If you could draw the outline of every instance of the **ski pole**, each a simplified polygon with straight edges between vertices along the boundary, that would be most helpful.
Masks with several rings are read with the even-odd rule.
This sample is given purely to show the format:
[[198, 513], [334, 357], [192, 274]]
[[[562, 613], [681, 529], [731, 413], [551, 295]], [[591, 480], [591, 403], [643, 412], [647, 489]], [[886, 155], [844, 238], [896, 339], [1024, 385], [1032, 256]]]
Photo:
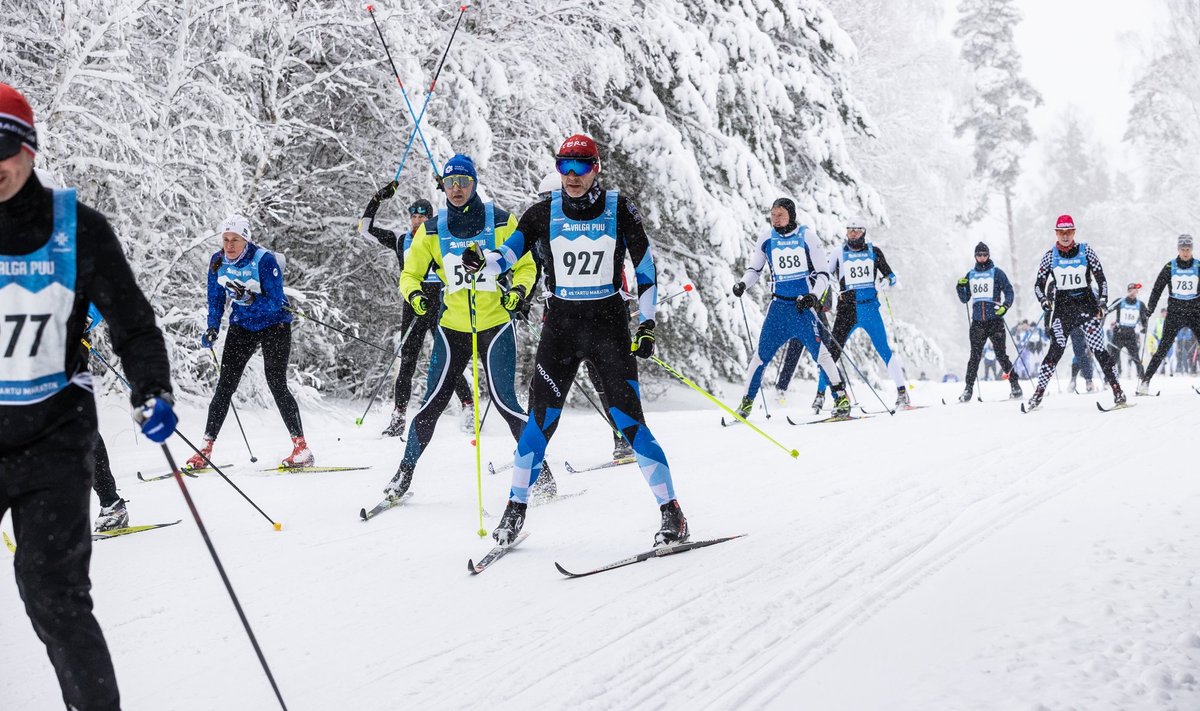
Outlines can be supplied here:
[[254, 633], [233, 588], [230, 580], [221, 562], [196, 506], [188, 490], [181, 474], [166, 444], [162, 443], [162, 449], [177, 483], [221, 578], [261, 665], [281, 707], [285, 711], [287, 708], [280, 691]]
[[[750, 348], [749, 352], [753, 353], [754, 349], [753, 338], [750, 328], [744, 300], [738, 297], [738, 300], [742, 310], [744, 323], [748, 338], [748, 343]], [[765, 396], [764, 388], [760, 387], [759, 390], [760, 398], [763, 405], [765, 414], [767, 419], [771, 417]], [[765, 375], [766, 364], [763, 364], [764, 373]]]
[[[235, 406], [232, 400], [232, 393], [230, 399], [230, 406], [249, 453], [251, 463], [257, 463], [257, 458], [253, 453], [245, 431]], [[220, 364], [214, 348], [210, 347], [209, 350], [214, 360], [218, 374], [220, 373]]]
[[782, 444], [727, 406], [714, 396], [689, 379], [676, 369], [654, 355], [649, 358], [683, 383], [697, 392], [729, 414], [746, 425], [794, 458], [799, 458], [799, 451], [795, 449], [790, 449]]
[[[479, 429], [481, 431], [491, 407], [493, 398], [489, 398], [489, 401], [484, 411], [483, 416], [479, 418]], [[470, 442], [473, 447], [478, 447], [478, 437]]]
[[699, 329], [689, 322], [683, 322], [706, 344], [711, 348], [723, 356], [728, 360], [741, 368], [747, 367], [741, 363], [741, 362], [704, 335]]
[[409, 326], [402, 336], [400, 343], [389, 362], [388, 367], [384, 375], [375, 388], [367, 407], [362, 416], [356, 419], [356, 425], [361, 426], [379, 394], [383, 386], [389, 379], [391, 369], [398, 358], [402, 369], [403, 366], [403, 350], [409, 336], [417, 324], [419, 318], [414, 318], [413, 322]]
[[[841, 347], [841, 356], [837, 362], [845, 361], [853, 368], [860, 378], [868, 387], [887, 412], [891, 415], [895, 415], [895, 410], [888, 407], [882, 398], [853, 361], [848, 355], [846, 348]], [[834, 341], [832, 335], [819, 318], [814, 318], [819, 327], [829, 336], [830, 342]], [[850, 379], [846, 378], [847, 384]]]
[[[371, 18], [382, 44], [389, 63], [399, 86], [410, 116], [417, 122], [417, 117], [393, 60], [389, 48], [374, 14], [374, 5], [367, 5], [367, 10]], [[424, 135], [418, 123], [413, 126], [421, 140], [431, 164], [434, 173], [437, 177], [440, 172]]]
[[487, 533], [483, 526], [482, 475], [482, 465], [480, 439], [480, 416], [478, 404], [480, 395], [479, 384], [479, 367], [478, 334], [476, 323], [476, 276], [472, 274], [468, 288], [468, 300], [472, 340], [472, 361], [473, 425], [475, 445], [475, 458], [476, 464], [479, 528], [477, 532], [480, 538], [485, 538]]
[[[422, 108], [415, 120], [414, 131], [411, 133], [394, 177], [394, 181], [398, 181], [410, 150], [418, 131], [419, 127], [435, 89], [437, 81], [454, 40], [462, 18], [469, 6], [464, 4], [460, 6], [458, 17], [424, 100]], [[435, 173], [438, 172], [435, 165]]]
[[[1017, 359], [1015, 360], [1011, 370], [1015, 372], [1010, 372], [1010, 379], [1014, 375], [1016, 376], [1019, 383], [1020, 377], [1019, 373], [1015, 373], [1016, 368], [1016, 364], [1020, 362], [1021, 356], [1024, 350], [1024, 343], [1020, 352], [1018, 352]], [[1014, 344], [1018, 343], [1015, 334], [1005, 321], [1005, 327]], [[1032, 377], [1026, 368], [1031, 385], [1034, 384]]]
[[288, 306], [282, 308], [292, 314], [313, 322], [332, 330], [375, 349], [387, 353], [395, 355], [392, 350], [363, 339], [348, 332]]
[[94, 356], [120, 380], [125, 385], [127, 389], [132, 390], [132, 388], [127, 380], [96, 351], [93, 345], [88, 342], [85, 338], [81, 338], [81, 341], [88, 350], [90, 354]]
[[665, 297], [659, 298], [656, 302], [656, 306], [661, 305], [683, 294], [690, 292], [695, 288], [691, 283], [685, 284], [681, 290]]

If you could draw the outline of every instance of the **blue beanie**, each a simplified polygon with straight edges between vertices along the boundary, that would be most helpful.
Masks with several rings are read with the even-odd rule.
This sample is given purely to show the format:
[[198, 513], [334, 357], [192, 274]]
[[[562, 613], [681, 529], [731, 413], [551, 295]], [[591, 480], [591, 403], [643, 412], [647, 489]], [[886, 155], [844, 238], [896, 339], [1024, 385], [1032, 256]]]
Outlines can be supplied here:
[[446, 162], [442, 176], [443, 178], [455, 175], [466, 175], [477, 181], [478, 179], [474, 162], [470, 157], [464, 154], [456, 154]]

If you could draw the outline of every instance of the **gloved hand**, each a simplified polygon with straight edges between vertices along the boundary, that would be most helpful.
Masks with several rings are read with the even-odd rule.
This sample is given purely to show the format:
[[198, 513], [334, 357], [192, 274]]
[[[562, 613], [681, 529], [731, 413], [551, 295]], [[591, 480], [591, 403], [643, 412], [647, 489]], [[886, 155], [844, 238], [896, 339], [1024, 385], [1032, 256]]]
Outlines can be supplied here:
[[203, 335], [201, 339], [202, 348], [203, 347], [207, 349], [213, 347], [218, 337], [219, 329], [217, 328], [209, 328]]
[[469, 275], [476, 274], [481, 271], [486, 264], [486, 259], [480, 252], [475, 244], [470, 244], [464, 251], [462, 258], [462, 263], [465, 270]]
[[1102, 305], [1097, 308], [1096, 314], [1102, 323], [1106, 319], [1107, 313], [1106, 309]]
[[640, 324], [631, 343], [631, 350], [637, 357], [644, 358], [649, 358], [653, 353], [655, 337], [654, 335], [655, 323], [653, 319], [648, 319]]
[[877, 290], [882, 291], [886, 291], [897, 286], [897, 278], [895, 274], [890, 274], [887, 278], [876, 285]]
[[503, 294], [501, 298], [501, 304], [506, 311], [513, 312], [519, 309], [526, 294], [524, 286], [517, 285]]
[[408, 301], [415, 314], [419, 316], [423, 316], [428, 312], [429, 306], [429, 299], [419, 290], [409, 294]]
[[142, 406], [133, 408], [133, 418], [139, 424], [144, 435], [156, 443], [162, 443], [174, 433], [179, 419], [173, 410], [173, 396], [169, 393], [161, 393], [156, 396], [151, 396]]
[[1052, 311], [1053, 307], [1053, 303], [1050, 299], [1045, 299], [1040, 302], [1040, 304], [1044, 312], [1048, 312]]
[[798, 298], [796, 302], [796, 307], [798, 311], [802, 313], [807, 310], [812, 309], [818, 306], [820, 302], [819, 297], [811, 292]]
[[398, 183], [393, 180], [378, 190], [375, 194], [373, 198], [376, 201], [384, 201], [393, 197], [397, 191]]
[[962, 277], [957, 281], [958, 286], [962, 286], [964, 287], [968, 285], [969, 283], [969, 278], [967, 277]]
[[745, 291], [746, 287], [743, 282], [739, 281], [733, 286], [732, 290], [733, 296], [740, 298]]
[[238, 282], [229, 282], [226, 286], [227, 291], [232, 295], [234, 302], [244, 306], [252, 304], [255, 298], [255, 294], [249, 291], [245, 285]]
[[1008, 311], [1008, 306], [1001, 304], [996, 307], [995, 312], [995, 316], [1002, 316]]

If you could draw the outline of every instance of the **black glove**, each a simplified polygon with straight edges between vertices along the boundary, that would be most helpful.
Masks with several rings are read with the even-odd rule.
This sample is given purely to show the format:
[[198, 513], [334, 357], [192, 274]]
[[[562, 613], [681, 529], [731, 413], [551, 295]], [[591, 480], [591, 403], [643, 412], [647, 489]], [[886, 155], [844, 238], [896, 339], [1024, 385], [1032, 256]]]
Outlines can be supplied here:
[[209, 328], [202, 337], [201, 342], [203, 348], [212, 348], [218, 337], [219, 330], [216, 328]]
[[654, 344], [655, 338], [654, 333], [655, 323], [652, 318], [641, 323], [638, 328], [631, 344], [631, 350], [637, 356], [641, 358], [649, 358], [653, 353]]
[[373, 199], [377, 201], [384, 201], [393, 197], [397, 191], [398, 183], [393, 180], [378, 190], [375, 194]]
[[439, 192], [444, 192], [443, 176], [441, 176], [438, 172], [434, 171], [433, 175], [435, 182], [436, 187]]
[[820, 302], [820, 300], [818, 296], [812, 293], [808, 293], [798, 298], [796, 302], [796, 307], [798, 311], [802, 313], [807, 310], [812, 309], [818, 306]]
[[741, 297], [745, 291], [746, 287], [743, 282], [739, 281], [732, 287], [732, 292], [735, 297]]
[[486, 260], [477, 248], [475, 244], [471, 244], [463, 252], [461, 261], [467, 274], [476, 274], [482, 270], [486, 264]]
[[227, 288], [233, 296], [235, 302], [244, 306], [248, 306], [254, 302], [255, 294], [249, 291], [245, 285], [238, 282], [230, 282], [227, 286]]
[[1052, 311], [1053, 307], [1053, 303], [1050, 299], [1045, 299], [1040, 302], [1041, 307], [1043, 311], [1048, 312]]

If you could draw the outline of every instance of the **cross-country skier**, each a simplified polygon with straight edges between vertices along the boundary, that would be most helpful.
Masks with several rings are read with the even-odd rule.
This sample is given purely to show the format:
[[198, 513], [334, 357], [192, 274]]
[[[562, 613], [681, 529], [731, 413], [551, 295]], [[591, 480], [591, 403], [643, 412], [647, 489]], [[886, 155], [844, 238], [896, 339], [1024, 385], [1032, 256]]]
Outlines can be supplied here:
[[829, 334], [819, 323], [815, 314], [820, 307], [820, 297], [830, 285], [830, 276], [827, 271], [828, 261], [819, 238], [809, 225], [811, 218], [803, 214], [804, 224], [800, 223], [795, 203], [790, 198], [780, 197], [773, 203], [770, 213], [771, 226], [758, 239], [749, 264], [741, 280], [732, 287], [734, 296], [740, 298], [747, 288], [755, 284], [765, 268], [769, 267], [774, 283], [773, 298], [762, 327], [755, 356], [752, 360], [746, 390], [737, 411], [743, 417], [749, 417], [766, 367], [779, 348], [791, 339], [798, 339], [831, 381], [834, 398], [833, 417], [849, 416], [850, 406], [836, 360], [841, 354], [832, 352], [828, 342]]
[[[911, 402], [906, 387], [901, 357], [891, 349], [880, 311], [879, 291], [889, 289], [897, 284], [897, 276], [889, 265], [881, 249], [866, 240], [866, 221], [853, 219], [846, 224], [846, 241], [842, 248], [831, 255], [828, 270], [829, 274], [837, 279], [838, 293], [836, 314], [832, 333], [834, 349], [838, 351], [837, 358], [851, 335], [860, 328], [866, 331], [875, 349], [887, 368], [897, 388], [896, 408], [910, 408]], [[823, 371], [818, 379], [818, 396], [822, 397], [829, 380]]]
[[1165, 289], [1168, 295], [1167, 312], [1157, 346], [1136, 391], [1140, 395], [1149, 394], [1149, 384], [1161, 363], [1167, 356], [1180, 330], [1187, 327], [1194, 333], [1200, 334], [1200, 285], [1200, 262], [1193, 257], [1193, 237], [1189, 234], [1180, 234], [1177, 240], [1178, 256], [1166, 264], [1160, 272], [1151, 291], [1148, 309], [1152, 313]]
[[[1116, 404], [1125, 404], [1126, 398], [1117, 379], [1115, 364], [1105, 348], [1102, 325], [1109, 286], [1097, 253], [1087, 243], [1077, 243], [1075, 239], [1076, 227], [1070, 215], [1065, 214], [1058, 217], [1055, 224], [1056, 244], [1042, 256], [1034, 285], [1035, 296], [1046, 313], [1052, 316], [1050, 332], [1051, 344], [1039, 368], [1036, 389], [1028, 404], [1030, 410], [1041, 404], [1046, 385], [1065, 349], [1070, 332], [1077, 327], [1082, 328], [1087, 345], [1094, 353], [1105, 379], [1110, 384]], [[1090, 287], [1094, 280], [1098, 294]]]
[[1112, 332], [1112, 342], [1117, 352], [1115, 357], [1120, 370], [1120, 351], [1127, 351], [1136, 368], [1139, 382], [1144, 378], [1144, 370], [1141, 360], [1141, 345], [1138, 334], [1139, 328], [1144, 335], [1149, 324], [1150, 309], [1138, 298], [1141, 284], [1137, 283], [1128, 283], [1127, 296], [1112, 303], [1108, 309], [1109, 313], [1116, 312], [1116, 317]]
[[[506, 421], [515, 440], [520, 437], [527, 418], [515, 395], [516, 343], [511, 312], [518, 310], [534, 284], [537, 269], [532, 257], [513, 262], [510, 288], [503, 289], [494, 276], [477, 278], [471, 291], [472, 278], [464, 265], [464, 253], [472, 246], [489, 249], [502, 244], [517, 227], [517, 220], [509, 213], [478, 197], [478, 175], [472, 158], [458, 153], [446, 162], [442, 175], [447, 204], [433, 218], [417, 228], [400, 280], [400, 290], [418, 316], [430, 311], [430, 301], [420, 285], [431, 264], [445, 285], [443, 310], [435, 332], [434, 347], [440, 370], [433, 378], [434, 387], [412, 419], [402, 461], [384, 491], [390, 499], [400, 499], [408, 490], [418, 461], [432, 439], [438, 419], [454, 391], [453, 381], [472, 363], [472, 329], [477, 332], [480, 365], [496, 409]], [[555, 493], [553, 478], [546, 471], [547, 495]]]
[[[95, 450], [93, 489], [98, 497], [101, 509], [93, 529], [98, 532], [113, 530], [127, 526], [129, 518], [126, 501], [119, 495], [105, 444], [98, 432]], [[88, 334], [103, 321], [103, 317], [94, 304], [89, 304], [83, 332]]]
[[290, 355], [292, 314], [283, 287], [283, 268], [275, 254], [251, 241], [251, 226], [247, 217], [234, 214], [221, 224], [222, 247], [209, 258], [207, 271], [208, 327], [201, 339], [202, 348], [212, 349], [217, 340], [227, 300], [232, 301], [217, 385], [208, 410], [202, 454], [193, 455], [185, 465], [190, 468], [208, 467], [205, 457], [211, 460], [214, 443], [222, 428], [241, 377], [251, 357], [261, 347], [267, 384], [292, 441], [293, 451], [280, 462], [284, 468], [312, 466], [316, 460], [305, 439], [298, 405], [287, 384], [287, 367]]
[[975, 263], [974, 268], [958, 281], [956, 288], [958, 297], [962, 303], [968, 304], [971, 318], [969, 333], [970, 354], [966, 371], [964, 392], [960, 395], [959, 402], [971, 402], [984, 342], [990, 341], [1002, 372], [1008, 375], [1012, 398], [1020, 398], [1023, 394], [1017, 375], [1007, 354], [1004, 316], [1012, 305], [1015, 297], [1014, 290], [1006, 273], [995, 265], [990, 256], [990, 248], [984, 243], [979, 241], [974, 250]]
[[[419, 317], [405, 300], [399, 332], [407, 335], [399, 350], [400, 365], [394, 387], [394, 408], [389, 424], [381, 433], [387, 436], [401, 436], [404, 432], [408, 404], [411, 398], [412, 382], [418, 358], [426, 333], [432, 334], [441, 311], [443, 285], [434, 268], [431, 263], [421, 283], [422, 292], [429, 303], [428, 311]], [[397, 183], [392, 181], [378, 190], [366, 207], [359, 223], [359, 232], [364, 236], [375, 240], [381, 245], [392, 250], [397, 256], [402, 271], [411, 247], [415, 231], [433, 215], [433, 207], [427, 199], [417, 199], [408, 206], [410, 230], [399, 236], [391, 230], [375, 226], [375, 217], [382, 203], [395, 195]], [[460, 374], [455, 379], [455, 394], [461, 403], [464, 414], [464, 429], [473, 429], [473, 402], [471, 388], [464, 375]], [[440, 363], [430, 362], [429, 369], [431, 374], [440, 371]]]
[[89, 507], [97, 428], [97, 415], [85, 350], [81, 343], [89, 303], [94, 303], [108, 319], [112, 347], [125, 366], [135, 415], [145, 435], [160, 443], [175, 431], [167, 353], [151, 307], [137, 285], [117, 238], [103, 215], [78, 201], [73, 189], [51, 190], [43, 187], [33, 170], [38, 143], [32, 108], [17, 90], [0, 82], [0, 310], [5, 316], [6, 353], [0, 385], [0, 519], [9, 509], [17, 547], [13, 569], [18, 590], [35, 632], [45, 646], [67, 708], [83, 711], [114, 711], [120, 708], [120, 695], [107, 643], [94, 615], [89, 568], [92, 546]]
[[[604, 386], [610, 415], [634, 449], [641, 471], [659, 503], [662, 524], [655, 538], [655, 545], [685, 541], [689, 534], [686, 520], [675, 496], [671, 474], [664, 453], [648, 427], [642, 410], [636, 357], [649, 358], [653, 352], [657, 287], [654, 261], [641, 216], [633, 202], [615, 189], [605, 189], [597, 178], [601, 168], [598, 148], [591, 138], [577, 133], [564, 140], [556, 156], [556, 169], [561, 176], [561, 189], [526, 210], [516, 231], [498, 251], [469, 255], [468, 267], [488, 276], [503, 271], [533, 253], [541, 266], [550, 296], [546, 303], [546, 320], [536, 352], [530, 399], [530, 417], [515, 451], [513, 481], [506, 509], [492, 537], [502, 546], [513, 542], [524, 524], [530, 488], [534, 484], [548, 444], [557, 426], [568, 393], [582, 360], [592, 361]], [[628, 257], [633, 262], [637, 283], [640, 324], [631, 342], [629, 316], [621, 290], [624, 260]]]
[[[804, 352], [804, 344], [797, 339], [790, 339], [787, 344], [776, 382], [776, 395], [778, 403], [782, 406], [786, 405], [786, 393], [798, 367], [800, 359]], [[830, 331], [829, 321], [826, 314], [832, 309], [832, 299], [831, 290], [827, 289], [822, 295], [820, 302], [820, 308], [814, 310], [821, 324], [821, 333], [826, 333]], [[814, 412], [819, 413], [824, 404], [824, 390], [817, 392], [813, 404]]]

